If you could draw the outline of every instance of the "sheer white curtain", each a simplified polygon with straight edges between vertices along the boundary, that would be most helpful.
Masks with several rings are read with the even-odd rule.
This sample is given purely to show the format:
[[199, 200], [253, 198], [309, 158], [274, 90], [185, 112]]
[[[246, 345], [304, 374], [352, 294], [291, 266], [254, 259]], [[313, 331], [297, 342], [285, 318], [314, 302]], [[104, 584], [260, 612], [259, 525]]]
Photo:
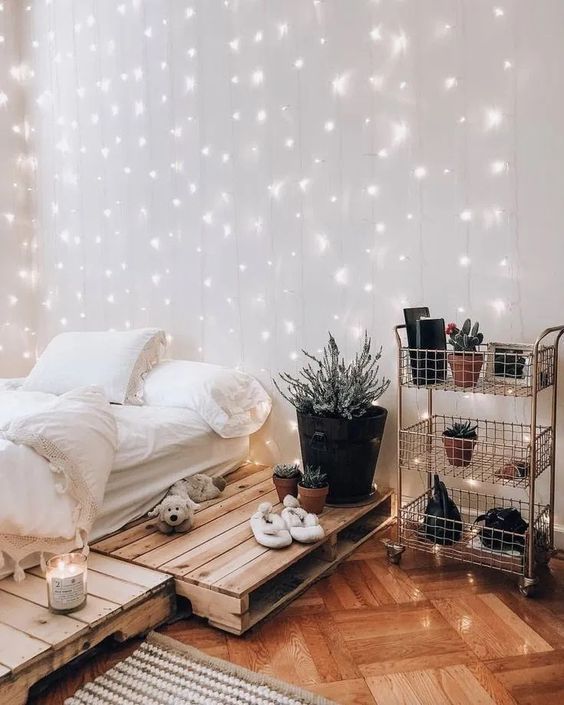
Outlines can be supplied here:
[[[538, 328], [561, 317], [563, 299], [557, 262], [562, 261], [561, 208], [562, 41], [558, 34], [564, 20], [564, 4], [558, 1], [405, 0], [396, 2], [324, 0], [31, 0], [27, 3], [3, 2], [0, 90], [10, 94], [10, 103], [0, 107], [1, 145], [11, 170], [24, 143], [11, 127], [24, 119], [13, 111], [24, 90], [28, 105], [27, 121], [39, 167], [35, 187], [39, 282], [37, 301], [40, 348], [56, 331], [160, 324], [172, 335], [172, 353], [244, 367], [266, 382], [281, 368], [293, 370], [302, 362], [301, 348], [317, 351], [330, 328], [349, 354], [365, 326], [384, 349], [383, 371], [394, 374], [392, 325], [401, 320], [403, 306], [428, 304], [433, 314], [453, 320], [472, 315], [490, 339], [532, 338]], [[16, 238], [0, 219], [8, 259], [2, 257], [0, 320], [19, 324], [9, 344], [17, 356], [28, 344], [25, 317], [7, 303], [12, 288], [23, 299], [29, 283], [17, 273], [27, 255], [20, 242], [31, 236], [23, 215]], [[27, 62], [35, 76], [15, 81], [11, 74], [13, 46], [9, 26], [18, 7], [29, 26]], [[270, 438], [290, 460], [297, 449], [292, 412], [277, 401]], [[20, 212], [13, 194], [24, 195], [18, 174], [19, 191], [2, 179], [0, 212]], [[393, 407], [393, 389], [383, 403]]]

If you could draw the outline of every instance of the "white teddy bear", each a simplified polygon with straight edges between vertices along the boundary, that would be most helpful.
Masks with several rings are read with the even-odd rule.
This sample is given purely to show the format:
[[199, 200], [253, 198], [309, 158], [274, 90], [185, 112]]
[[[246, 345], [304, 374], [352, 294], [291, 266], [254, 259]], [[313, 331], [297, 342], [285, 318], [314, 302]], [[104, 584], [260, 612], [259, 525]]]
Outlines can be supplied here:
[[192, 526], [195, 511], [201, 507], [198, 503], [217, 498], [226, 485], [225, 480], [221, 477], [212, 478], [202, 474], [197, 474], [191, 477], [178, 481], [172, 485], [164, 499], [152, 510], [147, 515], [151, 518], [159, 517], [156, 525], [158, 530], [166, 534], [187, 532]]

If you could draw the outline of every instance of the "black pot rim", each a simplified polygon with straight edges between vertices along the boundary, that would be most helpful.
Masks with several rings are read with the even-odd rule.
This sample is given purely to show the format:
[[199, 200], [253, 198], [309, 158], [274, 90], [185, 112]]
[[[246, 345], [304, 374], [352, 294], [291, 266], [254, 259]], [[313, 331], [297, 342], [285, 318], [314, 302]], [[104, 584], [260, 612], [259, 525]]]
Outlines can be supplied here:
[[348, 419], [344, 417], [334, 416], [324, 416], [303, 412], [296, 409], [296, 414], [304, 418], [321, 419], [328, 419], [341, 421], [349, 423], [370, 418], [378, 418], [387, 414], [388, 412], [387, 408], [377, 405], [373, 405], [372, 410], [364, 415]]

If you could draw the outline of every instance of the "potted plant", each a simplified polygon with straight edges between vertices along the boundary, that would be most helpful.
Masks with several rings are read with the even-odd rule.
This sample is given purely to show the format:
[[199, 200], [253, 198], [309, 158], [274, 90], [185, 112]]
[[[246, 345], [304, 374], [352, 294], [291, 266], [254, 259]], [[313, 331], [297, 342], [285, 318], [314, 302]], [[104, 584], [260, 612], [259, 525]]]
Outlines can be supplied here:
[[276, 464], [273, 470], [273, 480], [280, 502], [283, 502], [285, 495], [298, 496], [298, 484], [301, 474], [298, 464]]
[[477, 439], [477, 424], [473, 424], [469, 421], [463, 421], [454, 423], [443, 432], [443, 443], [449, 464], [456, 467], [465, 467], [469, 465], [472, 459], [474, 449]]
[[327, 474], [323, 472], [319, 466], [305, 465], [303, 475], [299, 483], [299, 496], [301, 505], [307, 512], [317, 514], [321, 513], [325, 505], [326, 498], [329, 491], [329, 486]]
[[275, 380], [274, 383], [280, 393], [296, 408], [303, 465], [319, 466], [328, 475], [329, 489], [327, 504], [350, 504], [366, 500], [374, 491], [373, 480], [388, 411], [377, 405], [377, 401], [388, 388], [390, 380], [379, 377], [379, 362], [382, 350], [371, 355], [371, 341], [365, 331], [364, 343], [351, 362], [347, 363], [341, 358], [339, 348], [333, 336], [329, 333], [329, 341], [319, 358], [303, 351], [308, 361], [295, 377], [281, 372], [280, 377], [288, 389], [283, 392]]
[[477, 348], [483, 341], [483, 334], [478, 332], [479, 326], [478, 321], [472, 326], [471, 319], [466, 319], [460, 330], [455, 323], [451, 323], [446, 327], [446, 332], [449, 337], [449, 342], [453, 347], [453, 352], [448, 354], [447, 358], [451, 369], [455, 385], [464, 388], [470, 388], [476, 386], [483, 364], [484, 356], [482, 352], [478, 352]]

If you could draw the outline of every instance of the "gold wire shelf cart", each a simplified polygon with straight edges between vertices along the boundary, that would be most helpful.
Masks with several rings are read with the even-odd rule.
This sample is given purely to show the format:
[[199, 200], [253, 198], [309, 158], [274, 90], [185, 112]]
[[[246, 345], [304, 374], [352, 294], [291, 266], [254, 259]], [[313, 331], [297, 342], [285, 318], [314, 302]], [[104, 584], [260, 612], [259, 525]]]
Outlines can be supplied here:
[[[519, 590], [526, 596], [531, 596], [538, 581], [535, 567], [547, 563], [554, 551], [554, 510], [557, 404], [558, 400], [558, 356], [560, 340], [564, 334], [564, 325], [547, 328], [537, 338], [534, 344], [513, 344], [480, 346], [476, 352], [452, 353], [446, 351], [411, 349], [404, 344], [406, 325], [399, 325], [394, 328], [398, 347], [398, 415], [397, 532], [395, 541], [387, 541], [388, 559], [397, 565], [407, 547], [471, 564], [485, 566], [519, 576]], [[438, 391], [462, 392], [465, 396], [478, 394], [528, 399], [530, 422], [525, 424], [436, 414], [433, 408], [434, 394]], [[449, 488], [449, 494], [461, 512], [461, 522], [444, 521], [445, 535], [453, 540], [442, 545], [435, 540], [437, 536], [427, 536], [427, 504], [432, 494], [432, 477], [435, 472], [445, 479], [450, 477], [489, 484], [521, 488], [526, 494], [526, 499], [518, 500], [466, 489]], [[529, 528], [524, 534], [492, 529], [485, 530], [475, 523], [477, 517], [493, 507], [512, 507], [518, 509]], [[476, 426], [476, 439], [465, 442], [472, 451], [467, 454], [462, 450], [447, 452], [443, 432], [454, 423], [466, 421]], [[426, 410], [417, 424], [405, 425], [404, 394], [409, 387], [426, 391]], [[407, 503], [402, 495], [403, 474], [407, 469], [422, 472], [427, 475], [427, 491]], [[551, 392], [550, 425], [539, 425], [538, 400], [543, 389]], [[545, 506], [536, 501], [537, 480], [544, 471], [548, 472], [549, 502]]]

